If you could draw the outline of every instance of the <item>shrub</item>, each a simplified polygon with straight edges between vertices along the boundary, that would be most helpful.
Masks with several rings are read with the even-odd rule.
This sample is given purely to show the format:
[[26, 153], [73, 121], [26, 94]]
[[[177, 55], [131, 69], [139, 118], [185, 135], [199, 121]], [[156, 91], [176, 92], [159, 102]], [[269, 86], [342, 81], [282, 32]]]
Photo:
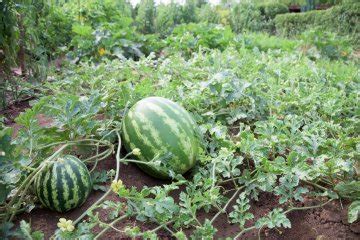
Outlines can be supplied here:
[[74, 24], [72, 29], [74, 36], [70, 44], [73, 51], [68, 52], [68, 57], [76, 62], [80, 60], [91, 60], [96, 62], [103, 58], [113, 59], [116, 58], [121, 59], [130, 58], [137, 59], [145, 54], [146, 55], [153, 51], [157, 51], [157, 45], [153, 45], [149, 46], [148, 42], [154, 43], [158, 41], [156, 35], [143, 35], [136, 33], [135, 28], [131, 26], [123, 27], [116, 23], [104, 23], [95, 29], [94, 29], [89, 25]]
[[201, 22], [212, 23], [216, 24], [229, 25], [230, 9], [220, 6], [221, 5], [216, 6], [212, 6], [209, 4], [207, 4], [202, 6], [202, 7], [198, 9], [198, 21]]
[[[0, 18], [0, 75], [4, 71], [10, 71], [10, 66], [15, 65], [16, 51], [17, 44], [13, 44], [18, 41], [18, 31], [15, 6], [15, 3], [11, 1], [1, 1], [0, 4], [1, 17]], [[3, 84], [2, 80], [0, 84]], [[0, 93], [4, 93], [1, 90]]]
[[230, 20], [232, 29], [236, 32], [239, 33], [245, 30], [257, 31], [262, 29], [261, 13], [259, 9], [256, 5], [250, 2], [246, 2], [248, 3], [242, 3], [235, 5], [232, 9], [230, 16]]
[[211, 23], [218, 24], [220, 23], [220, 16], [214, 7], [209, 4], [204, 5], [198, 9], [198, 18], [199, 22]]
[[70, 15], [74, 21], [79, 21], [79, 22], [91, 25], [93, 28], [106, 22], [114, 22], [123, 21], [123, 19], [131, 19], [131, 5], [124, 0], [120, 0], [116, 1], [108, 0], [99, 1], [95, 0], [86, 0], [88, 1], [83, 1], [79, 6], [78, 1], [68, 1], [63, 7], [64, 12], [65, 10], [66, 15]]
[[299, 45], [299, 41], [295, 40], [278, 37], [279, 36], [270, 35], [267, 33], [260, 32], [256, 33], [239, 34], [236, 38], [237, 45], [240, 47], [244, 47], [248, 49], [258, 48], [261, 51], [276, 50], [280, 50], [290, 52], [295, 50]]
[[52, 54], [57, 53], [58, 48], [67, 45], [71, 41], [71, 37], [72, 21], [71, 17], [63, 12], [62, 9], [56, 6], [51, 6], [48, 10], [44, 17], [39, 19], [39, 32], [41, 32], [40, 39], [44, 47], [48, 52], [48, 54]]
[[185, 5], [181, 5], [173, 1], [168, 4], [161, 4], [156, 7], [155, 28], [157, 33], [160, 33], [161, 36], [164, 37], [170, 34], [175, 26], [184, 23], [197, 22], [198, 18], [198, 12], [196, 6], [195, 0], [187, 0]]
[[360, 3], [349, 3], [335, 6], [327, 10], [321, 11], [312, 11], [304, 13], [294, 13], [277, 15], [275, 18], [276, 31], [280, 34], [289, 37], [300, 34], [308, 29], [316, 27], [320, 28], [324, 31], [328, 31], [336, 33], [342, 35], [347, 35], [351, 37], [353, 42], [357, 44], [359, 43], [360, 29], [359, 31], [360, 13]]
[[138, 29], [141, 33], [145, 34], [154, 33], [155, 31], [155, 23], [156, 9], [154, 0], [142, 0], [140, 4], [136, 18], [136, 21]]
[[326, 57], [332, 60], [337, 59], [347, 59], [352, 49], [351, 48], [348, 39], [344, 37], [341, 37], [331, 32], [325, 32], [321, 30], [311, 29], [301, 34], [300, 38], [302, 39], [303, 43], [301, 49], [309, 58], [315, 59], [321, 57]]
[[288, 13], [288, 8], [286, 5], [279, 3], [265, 3], [267, 4], [262, 4], [258, 6], [259, 9], [262, 17], [263, 25], [263, 30], [265, 30], [269, 32], [275, 32], [275, 24], [274, 20], [276, 16], [276, 15], [281, 14]]
[[256, 31], [260, 31], [275, 32], [275, 25], [274, 18], [279, 14], [287, 13], [289, 8], [285, 5], [280, 3], [270, 2], [256, 5], [256, 4], [250, 2], [237, 4], [232, 10], [231, 15], [231, 24], [235, 32], [241, 32], [244, 30]]
[[278, 3], [269, 3], [265, 4], [262, 4], [258, 6], [262, 15], [264, 16], [266, 20], [272, 20], [277, 16], [275, 15], [281, 14], [288, 13], [288, 8], [286, 5]]
[[170, 51], [183, 53], [185, 56], [189, 57], [194, 52], [198, 51], [200, 47], [207, 49], [215, 49], [224, 50], [232, 43], [235, 36], [230, 27], [228, 26], [224, 27], [220, 25], [201, 23], [192, 23], [188, 24], [183, 24], [176, 27], [171, 35], [165, 40], [167, 46], [169, 46]]
[[157, 8], [157, 14], [155, 19], [156, 31], [158, 33], [162, 36], [165, 36], [171, 33], [171, 32], [175, 26], [181, 23], [182, 17], [181, 10], [181, 6], [174, 2], [172, 2], [168, 4], [160, 4]]
[[216, 11], [218, 14], [220, 18], [220, 23], [224, 25], [230, 25], [230, 10], [228, 8], [224, 8], [220, 6], [216, 6]]
[[[128, 2], [124, 0], [114, 1], [108, 0], [100, 1], [90, 0], [81, 5], [81, 10], [79, 15], [79, 6], [72, 1], [65, 5], [66, 13], [71, 16], [73, 20], [72, 27], [72, 38], [69, 46], [70, 52], [66, 55], [75, 62], [89, 60], [97, 62], [104, 58], [112, 59], [117, 58], [121, 59], [128, 58], [132, 58], [136, 59], [157, 49], [157, 45], [154, 47], [148, 47], [148, 42], [156, 42], [157, 35], [145, 36], [138, 33], [131, 17], [131, 8], [129, 8]], [[141, 8], [137, 19], [138, 26], [142, 31], [147, 31], [154, 26], [146, 22], [148, 18], [153, 17], [148, 15], [147, 9]], [[153, 1], [147, 0], [144, 2], [152, 6]]]
[[185, 4], [182, 7], [182, 22], [184, 23], [197, 22], [196, 9], [196, 4], [194, 0], [186, 0]]
[[313, 25], [317, 15], [319, 15], [319, 11], [310, 11], [312, 12], [302, 13], [296, 13], [282, 14], [275, 17], [275, 23], [276, 31], [282, 35], [286, 36], [290, 36], [297, 35], [306, 30], [311, 25]]

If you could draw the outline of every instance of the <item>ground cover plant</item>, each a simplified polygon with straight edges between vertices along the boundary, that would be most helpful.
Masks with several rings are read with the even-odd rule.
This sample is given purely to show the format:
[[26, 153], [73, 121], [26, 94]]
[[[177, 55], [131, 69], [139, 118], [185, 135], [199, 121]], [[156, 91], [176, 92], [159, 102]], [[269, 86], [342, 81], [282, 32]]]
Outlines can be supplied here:
[[[334, 33], [310, 29], [291, 39], [274, 34], [274, 15], [285, 13], [287, 3], [247, 4], [243, 10], [241, 4], [232, 9], [222, 6], [215, 8], [199, 1], [189, 1], [183, 6], [173, 3], [169, 6], [160, 5], [161, 10], [171, 9], [173, 15], [156, 15], [154, 1], [146, 0], [134, 9], [127, 2], [89, 1], [79, 7], [77, 0], [50, 7], [50, 14], [40, 17], [42, 24], [49, 24], [48, 18], [64, 27], [66, 37], [55, 40], [51, 36], [52, 27], [42, 37], [49, 61], [54, 57], [61, 60], [61, 66], [49, 65], [46, 77], [32, 88], [33, 95], [23, 112], [13, 117], [5, 111], [0, 123], [0, 234], [3, 239], [103, 239], [114, 237], [153, 239], [171, 238], [182, 239], [219, 239], [279, 238], [300, 222], [293, 214], [338, 206], [345, 210], [344, 224], [333, 226], [337, 238], [357, 239], [360, 209], [359, 116], [359, 88], [360, 76], [357, 47], [349, 36], [339, 36]], [[249, 27], [231, 26], [231, 20], [240, 12], [252, 7], [269, 17], [260, 17], [264, 32], [249, 32]], [[205, 14], [204, 8], [213, 14], [228, 12], [229, 21], [220, 20], [224, 15], [211, 18]], [[326, 232], [320, 229], [311, 234], [321, 240]], [[186, 17], [193, 14], [192, 24], [185, 22]], [[47, 216], [45, 225], [41, 225], [41, 216]], [[181, 16], [174, 16], [177, 8], [181, 9]], [[118, 14], [120, 9], [127, 12], [126, 17]], [[258, 207], [271, 202], [265, 210]], [[63, 15], [59, 8], [72, 14]], [[152, 176], [147, 176], [140, 168]]]

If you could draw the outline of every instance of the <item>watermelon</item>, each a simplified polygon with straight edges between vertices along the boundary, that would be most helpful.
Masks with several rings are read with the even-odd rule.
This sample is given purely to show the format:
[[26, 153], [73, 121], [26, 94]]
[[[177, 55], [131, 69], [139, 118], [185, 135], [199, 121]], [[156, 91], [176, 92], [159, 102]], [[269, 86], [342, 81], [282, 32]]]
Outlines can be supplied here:
[[125, 147], [129, 152], [137, 148], [140, 149], [141, 154], [137, 157], [140, 161], [147, 162], [161, 158], [162, 163], [160, 167], [153, 165], [137, 164], [141, 169], [153, 177], [165, 179], [169, 177], [169, 171], [171, 170], [177, 174], [182, 174], [186, 172], [194, 166], [197, 160], [200, 144], [198, 127], [192, 116], [182, 107], [178, 104], [170, 100], [160, 97], [149, 97], [141, 100], [131, 107], [124, 118], [122, 128], [122, 133]]
[[88, 196], [92, 188], [92, 183], [89, 171], [84, 163], [74, 156], [68, 155], [58, 157], [55, 161], [49, 163], [45, 170], [42, 171], [35, 180], [35, 191], [38, 198], [45, 207], [60, 212], [65, 212], [77, 207], [84, 203]]

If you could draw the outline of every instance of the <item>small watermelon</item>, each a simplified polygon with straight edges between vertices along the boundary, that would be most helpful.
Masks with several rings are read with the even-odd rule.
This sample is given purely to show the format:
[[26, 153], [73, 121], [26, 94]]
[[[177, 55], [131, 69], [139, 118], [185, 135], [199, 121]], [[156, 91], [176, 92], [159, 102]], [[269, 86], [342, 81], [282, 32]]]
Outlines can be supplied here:
[[147, 162], [157, 158], [162, 159], [164, 167], [157, 167], [153, 165], [138, 164], [138, 166], [151, 176], [164, 179], [169, 178], [169, 169], [178, 174], [182, 174], [186, 172], [194, 166], [197, 160], [200, 144], [198, 127], [192, 116], [182, 107], [173, 101], [160, 97], [149, 97], [141, 100], [131, 107], [124, 118], [123, 122], [122, 131], [125, 147], [129, 152], [136, 148], [140, 149], [141, 154], [137, 157], [142, 161]]
[[57, 159], [49, 164], [46, 169], [41, 172], [35, 180], [35, 191], [37, 196], [43, 205], [52, 210], [60, 212], [66, 212], [83, 204], [87, 198], [92, 188], [92, 183], [90, 173], [84, 163], [76, 157], [70, 155], [66, 155], [57, 158]]

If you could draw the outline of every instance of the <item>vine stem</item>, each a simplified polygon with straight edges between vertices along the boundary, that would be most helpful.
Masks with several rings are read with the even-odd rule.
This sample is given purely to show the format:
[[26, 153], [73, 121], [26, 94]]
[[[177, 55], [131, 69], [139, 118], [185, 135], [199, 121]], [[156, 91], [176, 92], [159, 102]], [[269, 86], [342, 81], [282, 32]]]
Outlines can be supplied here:
[[118, 137], [118, 146], [116, 156], [116, 170], [115, 181], [117, 181], [119, 177], [120, 169], [120, 159], [121, 161], [120, 157], [121, 145], [122, 144], [120, 135], [118, 131], [116, 131], [116, 133]]
[[166, 225], [164, 225], [164, 228], [168, 231], [173, 235], [175, 235], [174, 231], [173, 231]]
[[[240, 186], [228, 201], [222, 209], [218, 212], [217, 213], [211, 220], [210, 222], [213, 223], [216, 219], [221, 213], [225, 212], [226, 209], [235, 197], [236, 197], [240, 190], [244, 189], [245, 187], [246, 186], [241, 186], [241, 188]], [[250, 181], [249, 184], [255, 181], [255, 179], [254, 179]], [[235, 178], [232, 178], [233, 182]]]
[[[93, 209], [103, 201], [111, 192], [112, 190], [110, 189], [112, 188], [108, 189], [106, 193], [93, 204], [85, 211], [74, 221], [74, 225], [75, 225], [81, 221], [88, 213], [90, 211]], [[116, 174], [114, 180], [115, 181], [117, 181], [119, 177], [120, 167], [120, 160], [121, 140], [120, 134], [117, 132], [116, 132], [118, 136], [118, 146], [116, 156]]]
[[235, 236], [234, 239], [237, 239], [246, 232], [250, 231], [254, 229], [256, 229], [256, 227], [254, 226], [247, 228], [244, 229]]
[[97, 154], [97, 155], [90, 157], [82, 161], [85, 162], [83, 163], [89, 162], [94, 159], [98, 159], [97, 160], [96, 162], [104, 159], [110, 155], [112, 155], [110, 154], [114, 151], [112, 150], [114, 149], [110, 148], [102, 152]]
[[214, 188], [216, 180], [215, 179], [215, 173], [216, 167], [215, 169], [217, 161], [216, 163], [216, 161], [213, 163], [212, 174], [212, 188]]
[[[14, 210], [10, 212], [11, 214], [9, 220], [9, 222], [11, 222], [15, 216], [23, 198], [26, 192], [32, 183], [41, 172], [46, 165], [45, 164], [43, 165], [36, 170], [38, 171], [34, 171], [35, 174], [29, 176], [29, 178], [27, 178], [26, 184], [23, 189], [22, 189], [20, 194], [20, 198], [17, 198], [19, 191], [20, 193], [20, 188], [18, 191], [16, 195], [16, 197], [12, 198], [17, 200], [17, 203], [15, 203], [15, 210]], [[9, 203], [10, 208], [12, 208], [12, 204], [15, 202], [13, 201]]]
[[96, 169], [98, 162], [103, 160], [104, 159], [108, 157], [112, 154], [113, 150], [114, 149], [110, 149], [106, 151], [108, 152], [102, 156], [103, 155], [100, 155], [100, 154], [96, 156], [97, 158], [91, 170], [90, 169], [90, 173], [91, 173]]
[[[317, 205], [313, 206], [301, 207], [293, 207], [285, 211], [284, 214], [287, 214], [293, 211], [298, 210], [307, 210], [322, 207], [334, 200], [335, 199], [330, 199], [324, 203]], [[240, 236], [244, 234], [244, 233], [252, 230], [256, 228], [255, 226], [251, 226], [253, 227], [246, 228], [244, 229], [235, 236], [234, 239], [239, 239]], [[261, 228], [260, 229], [261, 231]]]
[[[63, 141], [52, 143], [45, 145], [39, 147], [39, 149], [42, 149], [58, 145], [65, 144], [77, 144], [81, 142], [94, 142], [100, 144], [98, 143], [103, 143], [105, 142], [101, 139], [102, 140], [92, 139], [77, 139], [79, 140], [67, 141]], [[104, 146], [110, 145], [108, 144], [104, 144]]]
[[126, 218], [128, 216], [126, 215], [123, 216], [118, 218], [113, 221], [109, 224], [107, 224], [105, 228], [94, 237], [94, 240], [100, 239], [99, 238], [100, 236], [106, 232], [109, 228], [113, 228], [114, 230], [114, 227], [113, 226], [118, 222]]
[[326, 202], [318, 205], [313, 206], [301, 207], [293, 207], [285, 211], [284, 214], [286, 214], [292, 211], [297, 210], [307, 210], [317, 208], [322, 207], [326, 205], [335, 199], [331, 199]]
[[22, 169], [30, 171], [34, 171], [37, 169], [32, 167], [26, 166], [21, 166], [21, 168], [24, 168]]
[[149, 162], [140, 161], [138, 160], [127, 159], [122, 161], [123, 162], [125, 162], [130, 163], [128, 162], [135, 163], [145, 165], [151, 165], [149, 166], [154, 165], [151, 161]]
[[75, 225], [81, 221], [88, 213], [90, 211], [96, 207], [98, 205], [111, 193], [111, 189], [108, 189], [106, 193], [93, 204], [77, 218], [73, 223]]
[[173, 220], [169, 221], [165, 223], [161, 224], [155, 228], [149, 231], [151, 232], [155, 232], [162, 228], [163, 228], [169, 224], [173, 222]]
[[324, 191], [325, 191], [329, 190], [327, 188], [313, 182], [305, 180], [300, 180], [306, 184], [311, 185], [320, 189]]
[[236, 191], [224, 206], [220, 211], [218, 211], [216, 215], [211, 219], [210, 223], [213, 223], [216, 219], [221, 213], [225, 212], [226, 209], [232, 201], [244, 187], [244, 186], [240, 187], [236, 190]]
[[[239, 177], [234, 177], [221, 181], [219, 181], [219, 184], [224, 184], [230, 182], [231, 182], [237, 179], [242, 178], [242, 176], [237, 176]], [[257, 170], [253, 170], [250, 174], [250, 175], [254, 174]]]

